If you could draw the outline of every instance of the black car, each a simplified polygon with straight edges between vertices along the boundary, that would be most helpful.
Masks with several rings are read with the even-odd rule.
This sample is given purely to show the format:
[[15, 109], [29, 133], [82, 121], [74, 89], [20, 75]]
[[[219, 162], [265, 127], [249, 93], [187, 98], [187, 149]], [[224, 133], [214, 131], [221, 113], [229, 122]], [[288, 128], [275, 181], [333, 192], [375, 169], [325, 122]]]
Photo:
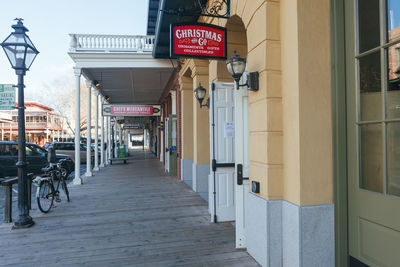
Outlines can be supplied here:
[[[17, 176], [17, 168], [16, 164], [18, 159], [18, 143], [15, 141], [0, 141], [0, 177]], [[40, 174], [42, 171], [40, 170], [48, 165], [47, 160], [47, 151], [39, 146], [35, 144], [31, 143], [26, 143], [26, 159], [28, 163], [27, 168], [27, 172], [30, 173]], [[69, 156], [60, 154], [56, 156], [58, 162], [61, 159], [67, 159], [68, 174], [72, 172], [74, 167], [73, 163]]]

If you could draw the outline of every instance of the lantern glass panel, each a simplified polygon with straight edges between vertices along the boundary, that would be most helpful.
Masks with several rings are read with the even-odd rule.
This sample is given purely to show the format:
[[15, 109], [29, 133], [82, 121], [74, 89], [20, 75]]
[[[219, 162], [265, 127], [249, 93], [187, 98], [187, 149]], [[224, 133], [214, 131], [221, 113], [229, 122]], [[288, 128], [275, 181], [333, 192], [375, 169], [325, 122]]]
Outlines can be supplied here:
[[8, 44], [25, 44], [24, 34], [22, 33], [11, 33], [8, 38], [5, 40], [3, 44], [7, 45]]
[[235, 76], [234, 70], [233, 70], [232, 66], [232, 62], [228, 62], [230, 63], [227, 63], [227, 69], [229, 73], [232, 77]]
[[233, 61], [232, 63], [232, 67], [233, 71], [235, 74], [236, 75], [240, 75], [240, 77], [243, 73], [245, 69], [245, 61], [238, 60], [240, 61]]
[[29, 69], [37, 55], [37, 52], [32, 49], [29, 46], [26, 51], [26, 55], [25, 64], [26, 68]]
[[25, 39], [27, 44], [32, 47], [35, 48], [35, 47], [29, 37], [30, 36], [25, 35]]
[[206, 90], [204, 88], [200, 87], [198, 87], [195, 92], [196, 96], [196, 97], [198, 100], [202, 100], [204, 99], [206, 94]]

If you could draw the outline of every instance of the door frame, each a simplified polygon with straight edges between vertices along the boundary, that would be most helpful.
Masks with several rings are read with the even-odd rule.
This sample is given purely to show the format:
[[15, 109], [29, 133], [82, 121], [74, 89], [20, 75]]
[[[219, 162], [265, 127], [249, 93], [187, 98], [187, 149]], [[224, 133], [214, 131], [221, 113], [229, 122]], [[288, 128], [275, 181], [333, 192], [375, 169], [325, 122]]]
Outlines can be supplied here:
[[332, 79], [332, 100], [333, 152], [334, 201], [335, 205], [335, 258], [336, 266], [349, 267], [348, 237], [348, 205], [347, 184], [348, 180], [347, 171], [347, 121], [346, 98], [346, 47], [345, 0], [331, 0], [331, 53], [332, 67], [331, 71]]

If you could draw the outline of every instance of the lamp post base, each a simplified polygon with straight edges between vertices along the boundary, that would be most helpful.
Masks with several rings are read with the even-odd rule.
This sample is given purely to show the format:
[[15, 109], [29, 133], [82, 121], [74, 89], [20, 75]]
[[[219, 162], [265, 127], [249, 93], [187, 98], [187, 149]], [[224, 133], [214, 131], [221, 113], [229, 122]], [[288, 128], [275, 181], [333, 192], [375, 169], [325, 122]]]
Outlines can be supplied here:
[[12, 228], [13, 229], [23, 229], [31, 227], [35, 224], [31, 217], [29, 216], [24, 216], [23, 218], [19, 217], [17, 221], [14, 224]]

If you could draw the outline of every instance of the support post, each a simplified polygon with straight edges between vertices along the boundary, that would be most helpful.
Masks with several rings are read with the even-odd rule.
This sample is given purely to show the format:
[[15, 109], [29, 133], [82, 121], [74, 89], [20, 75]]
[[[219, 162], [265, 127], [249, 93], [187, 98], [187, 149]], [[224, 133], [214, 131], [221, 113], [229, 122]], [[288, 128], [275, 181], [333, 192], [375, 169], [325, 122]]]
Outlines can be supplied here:
[[[104, 133], [104, 117], [101, 113], [101, 151], [100, 164], [100, 168], [106, 167], [105, 166], [104, 143], [105, 142]], [[103, 105], [104, 101], [104, 100], [101, 96], [101, 102]]]
[[92, 175], [91, 162], [91, 92], [92, 82], [88, 80], [86, 81], [87, 93], [87, 148], [86, 171], [85, 176], [87, 177], [91, 177]]
[[80, 83], [81, 69], [79, 68], [74, 68], [75, 81], [76, 85], [75, 92], [75, 160], [75, 177], [73, 181], [74, 184], [79, 185], [77, 184], [82, 184], [82, 180], [80, 172]]
[[115, 116], [114, 125], [114, 149], [113, 154], [114, 152], [114, 158], [117, 158], [117, 121]]
[[112, 145], [111, 142], [111, 117], [107, 117], [108, 121], [108, 144], [107, 148], [108, 152], [107, 150], [108, 158], [108, 165], [110, 162], [110, 160], [112, 156], [111, 153], [111, 149]]
[[16, 70], [16, 74], [18, 75], [18, 161], [16, 165], [18, 169], [18, 203], [19, 215], [17, 220], [14, 224], [13, 228], [17, 229], [20, 228], [26, 228], [31, 227], [35, 223], [29, 215], [28, 196], [28, 187], [26, 169], [27, 165], [26, 158], [26, 147], [25, 124], [25, 117], [24, 94], [24, 80], [25, 70]]
[[99, 98], [99, 92], [97, 89], [95, 92], [95, 113], [95, 140], [94, 163], [95, 164], [93, 170], [95, 171], [99, 171], [98, 156], [98, 110], [99, 104], [98, 106]]

